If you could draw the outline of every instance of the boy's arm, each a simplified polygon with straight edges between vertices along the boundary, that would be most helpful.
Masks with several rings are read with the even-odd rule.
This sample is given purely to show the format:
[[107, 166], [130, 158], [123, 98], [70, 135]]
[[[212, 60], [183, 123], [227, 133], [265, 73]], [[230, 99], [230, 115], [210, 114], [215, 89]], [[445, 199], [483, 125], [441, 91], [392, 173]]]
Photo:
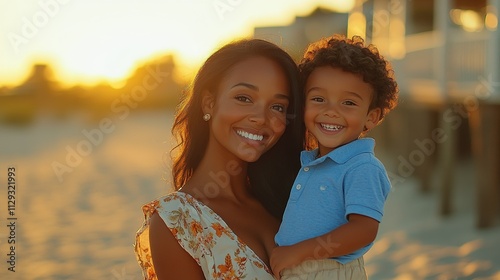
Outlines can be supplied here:
[[282, 269], [297, 265], [306, 260], [317, 259], [325, 259], [345, 255], [360, 249], [374, 241], [376, 237], [379, 225], [378, 221], [369, 217], [357, 214], [349, 214], [347, 223], [321, 236], [303, 241], [291, 246], [276, 247], [273, 251], [271, 257], [271, 267], [278, 280]]
[[369, 217], [357, 214], [350, 214], [348, 218], [348, 222], [332, 231], [321, 236], [300, 242], [296, 245], [301, 248], [296, 250], [302, 252], [303, 260], [308, 259], [324, 259], [346, 255], [364, 247], [374, 241], [376, 237], [379, 225], [378, 221]]

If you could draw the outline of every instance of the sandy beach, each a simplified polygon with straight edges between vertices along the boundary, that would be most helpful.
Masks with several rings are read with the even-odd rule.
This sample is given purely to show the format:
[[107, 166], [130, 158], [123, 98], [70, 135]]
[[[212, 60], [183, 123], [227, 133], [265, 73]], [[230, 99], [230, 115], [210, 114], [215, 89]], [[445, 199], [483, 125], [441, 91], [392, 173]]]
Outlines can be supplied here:
[[[448, 217], [439, 216], [439, 198], [436, 187], [431, 194], [423, 194], [419, 192], [416, 180], [410, 180], [394, 188], [390, 195], [386, 204], [384, 219], [381, 225], [378, 237], [373, 247], [365, 256], [365, 260], [370, 279], [396, 279], [400, 280], [423, 279], [483, 279], [500, 279], [500, 227], [497, 222], [495, 227], [480, 230], [475, 227], [476, 222], [474, 186], [473, 168], [470, 161], [459, 163], [455, 176], [456, 182], [453, 197], [453, 213]], [[439, 177], [435, 177], [434, 185], [439, 184]]]
[[[16, 215], [15, 272], [8, 271], [7, 241], [10, 234], [7, 227], [7, 196], [5, 190], [0, 198], [0, 219], [4, 225], [0, 229], [0, 279], [105, 279], [128, 280], [142, 279], [133, 250], [134, 236], [142, 221], [141, 205], [167, 192], [169, 179], [168, 152], [171, 145], [170, 130], [172, 111], [160, 112], [143, 112], [131, 115], [123, 121], [110, 115], [115, 130], [102, 133], [102, 140], [93, 145], [82, 131], [95, 132], [96, 123], [87, 121], [85, 115], [57, 121], [48, 118], [39, 118], [32, 126], [23, 128], [0, 125], [0, 179], [5, 182], [8, 167], [16, 166]], [[409, 179], [395, 187], [389, 197], [383, 222], [374, 247], [364, 258], [371, 279], [500, 279], [500, 223], [489, 229], [481, 230], [475, 229], [474, 194], [473, 189], [474, 179], [470, 162], [464, 161], [459, 164], [453, 200], [455, 212], [448, 218], [438, 216], [438, 197], [435, 192], [425, 195], [419, 193], [416, 180]], [[62, 175], [54, 171], [54, 161], [69, 167]], [[67, 155], [79, 147], [86, 155], [80, 154], [80, 161]]]

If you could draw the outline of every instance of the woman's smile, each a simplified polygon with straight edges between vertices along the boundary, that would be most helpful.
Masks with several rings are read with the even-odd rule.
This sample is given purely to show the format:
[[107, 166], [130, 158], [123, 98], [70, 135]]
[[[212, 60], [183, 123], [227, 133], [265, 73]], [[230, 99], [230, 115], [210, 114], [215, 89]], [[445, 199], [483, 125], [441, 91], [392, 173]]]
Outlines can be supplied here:
[[228, 74], [221, 82], [215, 94], [206, 98], [210, 101], [204, 111], [213, 115], [209, 123], [211, 125], [209, 147], [226, 151], [228, 156], [235, 156], [246, 162], [253, 162], [259, 159], [261, 155], [271, 148], [278, 140], [284, 132], [286, 127], [286, 112], [289, 101], [289, 91], [284, 73], [276, 63], [265, 57], [256, 56], [247, 59], [233, 66]]

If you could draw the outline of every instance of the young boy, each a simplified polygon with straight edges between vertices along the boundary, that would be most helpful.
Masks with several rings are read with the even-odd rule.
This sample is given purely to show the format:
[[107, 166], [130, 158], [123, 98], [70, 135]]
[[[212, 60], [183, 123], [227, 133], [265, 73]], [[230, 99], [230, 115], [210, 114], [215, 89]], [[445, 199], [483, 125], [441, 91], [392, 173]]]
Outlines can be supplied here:
[[271, 256], [271, 267], [277, 279], [367, 279], [362, 256], [371, 248], [376, 237], [385, 201], [390, 190], [390, 183], [383, 165], [374, 155], [374, 139], [362, 138], [370, 129], [374, 128], [397, 103], [398, 87], [389, 64], [372, 45], [365, 46], [363, 38], [355, 36], [351, 39], [338, 35], [310, 44], [299, 67], [304, 81], [305, 105], [305, 124], [309, 134], [316, 143], [317, 149], [301, 152], [302, 167], [295, 180], [280, 228], [275, 238], [277, 245]]

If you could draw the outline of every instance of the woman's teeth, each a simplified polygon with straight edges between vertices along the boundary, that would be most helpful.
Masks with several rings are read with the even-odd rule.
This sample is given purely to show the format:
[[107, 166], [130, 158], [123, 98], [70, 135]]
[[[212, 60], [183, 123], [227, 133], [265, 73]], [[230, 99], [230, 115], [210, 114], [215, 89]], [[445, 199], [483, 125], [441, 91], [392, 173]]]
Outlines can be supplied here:
[[258, 141], [262, 141], [264, 136], [263, 135], [259, 135], [246, 132], [241, 130], [237, 130], [237, 134], [245, 138], [252, 140]]

